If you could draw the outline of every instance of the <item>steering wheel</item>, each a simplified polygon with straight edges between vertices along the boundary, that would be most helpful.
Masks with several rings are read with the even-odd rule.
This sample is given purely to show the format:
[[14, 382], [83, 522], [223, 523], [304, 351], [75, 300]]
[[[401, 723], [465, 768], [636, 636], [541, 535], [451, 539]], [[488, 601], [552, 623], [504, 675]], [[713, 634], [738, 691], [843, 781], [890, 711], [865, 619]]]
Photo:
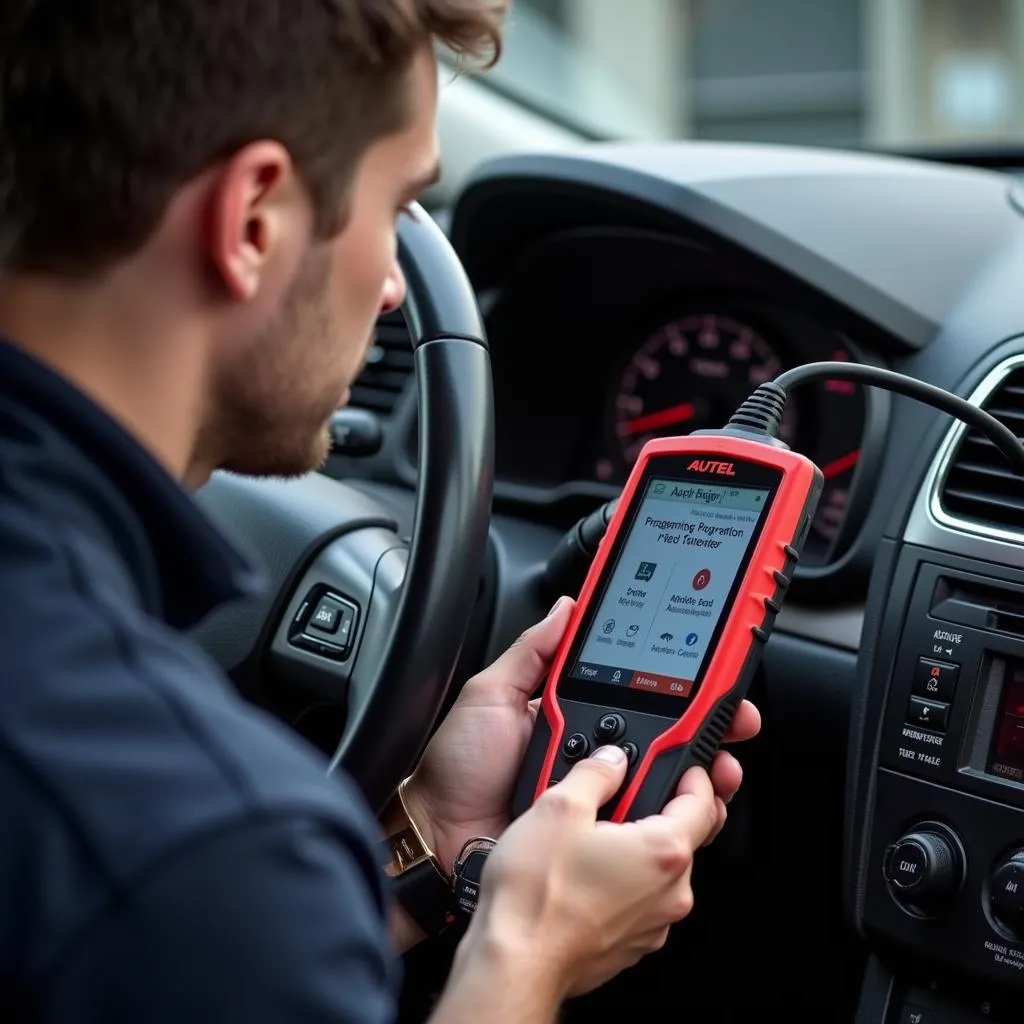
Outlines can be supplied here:
[[361, 788], [372, 808], [379, 812], [420, 755], [446, 697], [479, 588], [489, 527], [494, 465], [494, 415], [490, 360], [475, 294], [451, 245], [429, 215], [418, 206], [398, 227], [399, 262], [409, 285], [404, 313], [411, 332], [418, 408], [418, 490], [411, 538], [403, 539], [393, 516], [367, 495], [316, 472], [294, 480], [252, 479], [217, 472], [196, 499], [231, 538], [266, 568], [270, 583], [261, 597], [237, 602], [207, 618], [195, 631], [195, 637], [248, 696], [258, 695], [266, 673], [347, 709], [346, 723], [330, 769], [344, 768]]

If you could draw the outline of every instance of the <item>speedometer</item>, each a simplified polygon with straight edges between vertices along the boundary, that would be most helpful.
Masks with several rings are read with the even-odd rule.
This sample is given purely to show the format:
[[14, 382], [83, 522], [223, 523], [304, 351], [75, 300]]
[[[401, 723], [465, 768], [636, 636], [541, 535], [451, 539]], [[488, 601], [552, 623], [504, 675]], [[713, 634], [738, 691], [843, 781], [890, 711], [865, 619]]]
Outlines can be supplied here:
[[[694, 312], [665, 323], [635, 349], [612, 383], [606, 426], [608, 441], [596, 466], [597, 478], [611, 482], [623, 480], [645, 444], [654, 438], [723, 427], [751, 392], [792, 365], [757, 328], [741, 319], [717, 312]], [[846, 528], [851, 495], [860, 462], [860, 444], [866, 428], [864, 389], [849, 382], [830, 379], [790, 397], [778, 435], [785, 443], [816, 461], [826, 478], [804, 557], [804, 564], [817, 564], [833, 556]], [[832, 349], [810, 353], [804, 345], [802, 362], [813, 357], [843, 361], [852, 355], [832, 336]]]
[[[637, 349], [618, 379], [612, 398], [610, 422], [613, 446], [625, 466], [632, 466], [644, 444], [655, 437], [688, 434], [699, 429], [723, 427], [739, 405], [759, 385], [774, 378], [784, 369], [781, 359], [764, 337], [750, 326], [723, 314], [708, 313], [683, 316], [661, 327]], [[796, 435], [796, 416], [792, 401], [786, 408], [779, 436], [790, 445]]]

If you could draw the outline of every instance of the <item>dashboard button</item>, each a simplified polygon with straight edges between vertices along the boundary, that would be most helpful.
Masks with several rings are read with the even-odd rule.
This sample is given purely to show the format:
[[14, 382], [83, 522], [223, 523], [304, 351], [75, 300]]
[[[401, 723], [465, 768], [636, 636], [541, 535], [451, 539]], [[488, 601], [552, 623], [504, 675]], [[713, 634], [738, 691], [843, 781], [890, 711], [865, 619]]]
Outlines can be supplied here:
[[887, 877], [891, 884], [902, 892], [911, 893], [925, 883], [928, 869], [928, 855], [924, 845], [914, 837], [908, 837], [900, 841], [891, 851], [887, 864]]
[[909, 701], [907, 712], [907, 723], [938, 731], [944, 731], [948, 723], [949, 704], [912, 696]]
[[948, 828], [937, 823], [928, 822], [905, 834], [888, 848], [884, 864], [884, 874], [894, 898], [904, 906], [925, 913], [934, 912], [942, 908], [959, 889], [963, 881], [964, 863], [960, 843]]
[[959, 665], [933, 660], [922, 656], [916, 665], [913, 680], [913, 693], [931, 700], [949, 703], [951, 701], [956, 687], [959, 671]]
[[632, 742], [626, 742], [621, 745], [622, 750], [627, 754], [627, 764], [630, 768], [635, 763], [639, 755], [639, 751], [637, 745]]
[[1024, 937], [1024, 850], [1018, 850], [995, 869], [989, 881], [990, 901], [990, 909], [995, 919], [1017, 937]]
[[562, 752], [565, 758], [572, 762], [578, 761], [588, 753], [589, 747], [589, 743], [586, 737], [583, 733], [574, 733], [567, 738], [563, 744]]
[[614, 713], [609, 713], [602, 716], [597, 723], [594, 729], [595, 736], [600, 743], [612, 743], [618, 740], [626, 731], [626, 722], [622, 715]]

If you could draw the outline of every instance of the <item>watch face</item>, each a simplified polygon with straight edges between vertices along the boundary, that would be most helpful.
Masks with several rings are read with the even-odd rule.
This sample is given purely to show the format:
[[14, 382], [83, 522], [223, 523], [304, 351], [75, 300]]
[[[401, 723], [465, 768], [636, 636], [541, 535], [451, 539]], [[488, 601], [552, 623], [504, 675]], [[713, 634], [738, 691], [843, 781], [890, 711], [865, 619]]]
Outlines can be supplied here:
[[492, 839], [481, 837], [466, 842], [453, 868], [453, 882], [454, 902], [457, 909], [467, 916], [475, 912], [479, 903], [480, 883], [485, 862], [487, 857], [496, 844]]

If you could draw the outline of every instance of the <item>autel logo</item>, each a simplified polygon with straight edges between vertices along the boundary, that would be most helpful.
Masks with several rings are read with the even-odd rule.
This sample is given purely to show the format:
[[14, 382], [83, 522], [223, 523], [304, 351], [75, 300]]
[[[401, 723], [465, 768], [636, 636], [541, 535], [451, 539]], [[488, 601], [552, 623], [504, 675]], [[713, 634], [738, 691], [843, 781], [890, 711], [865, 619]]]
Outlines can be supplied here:
[[719, 475], [736, 476], [734, 463], [699, 459], [694, 459], [688, 466], [688, 470], [704, 473], [714, 473]]

